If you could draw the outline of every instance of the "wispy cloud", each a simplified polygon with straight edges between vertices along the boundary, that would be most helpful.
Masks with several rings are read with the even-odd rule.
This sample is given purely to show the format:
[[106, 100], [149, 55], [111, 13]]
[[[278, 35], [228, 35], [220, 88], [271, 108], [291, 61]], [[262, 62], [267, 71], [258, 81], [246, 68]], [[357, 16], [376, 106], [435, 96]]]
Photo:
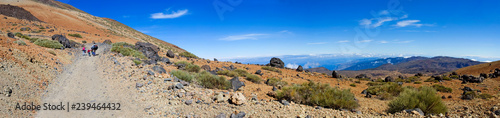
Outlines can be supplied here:
[[348, 40], [340, 40], [342, 41], [338, 41], [338, 43], [347, 43], [351, 41]]
[[278, 33], [280, 33], [293, 34], [293, 32], [287, 30], [283, 30]]
[[378, 42], [382, 44], [393, 43], [401, 44], [406, 43], [410, 43], [414, 41], [415, 40], [402, 40], [404, 41], [396, 40], [389, 41], [383, 40], [379, 41]]
[[389, 11], [387, 10], [383, 10], [379, 12], [379, 15], [388, 15], [389, 13]]
[[151, 18], [154, 19], [171, 19], [180, 17], [187, 14], [188, 12], [188, 10], [186, 9], [182, 10], [173, 11], [170, 13], [161, 13], [163, 12], [151, 14]]
[[288, 63], [288, 65], [287, 63], [285, 67], [294, 69], [298, 68], [299, 65], [294, 63]]
[[219, 39], [221, 40], [229, 41], [244, 40], [256, 40], [261, 36], [268, 35], [266, 34], [243, 34], [245, 35], [240, 35], [228, 36], [224, 38]]
[[326, 44], [328, 42], [316, 42], [312, 43], [306, 43], [309, 45], [315, 45]]
[[389, 17], [385, 17], [383, 18], [378, 18], [374, 19], [376, 18], [368, 19], [363, 19], [359, 21], [359, 25], [366, 26], [364, 27], [370, 28], [374, 28], [378, 27], [382, 25], [386, 22], [397, 20], [399, 19], [397, 18]]
[[421, 21], [419, 20], [405, 20], [401, 21], [397, 22], [398, 23], [394, 26], [399, 27], [405, 27], [412, 26], [416, 27], [427, 26], [434, 26], [431, 24], [424, 24], [418, 23]]
[[437, 32], [439, 31], [425, 30], [400, 30], [403, 32]]
[[368, 43], [374, 41], [372, 40], [360, 40], [362, 41], [358, 41], [358, 43]]

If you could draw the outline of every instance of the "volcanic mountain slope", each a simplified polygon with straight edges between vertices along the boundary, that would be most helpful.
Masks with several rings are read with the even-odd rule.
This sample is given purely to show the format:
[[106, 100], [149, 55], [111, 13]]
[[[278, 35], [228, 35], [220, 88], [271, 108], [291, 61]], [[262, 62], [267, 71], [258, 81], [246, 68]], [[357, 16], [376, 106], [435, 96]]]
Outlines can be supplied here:
[[470, 75], [479, 76], [481, 73], [485, 73], [486, 74], [494, 72], [495, 69], [500, 68], [500, 61], [494, 61], [496, 62], [485, 63], [471, 66], [458, 69], [459, 70], [455, 70], [456, 73], [460, 75]]
[[380, 70], [397, 71], [403, 73], [415, 74], [418, 73], [437, 74], [441, 74], [461, 68], [474, 65], [481, 64], [482, 62], [475, 61], [467, 59], [459, 58], [447, 57], [437, 56], [439, 57], [435, 57], [427, 59], [415, 60], [397, 64], [394, 65], [390, 64], [386, 64], [379, 67], [372, 69], [375, 70]]

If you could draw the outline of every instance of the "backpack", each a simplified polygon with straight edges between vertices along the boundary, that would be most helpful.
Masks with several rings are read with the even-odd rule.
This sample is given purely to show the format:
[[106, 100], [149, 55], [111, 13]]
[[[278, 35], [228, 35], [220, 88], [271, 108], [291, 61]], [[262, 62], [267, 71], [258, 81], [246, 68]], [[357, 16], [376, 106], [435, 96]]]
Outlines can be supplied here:
[[82, 50], [85, 51], [85, 47], [84, 46]]
[[97, 45], [93, 45], [92, 48], [93, 50], [97, 50], [98, 48], [98, 46]]

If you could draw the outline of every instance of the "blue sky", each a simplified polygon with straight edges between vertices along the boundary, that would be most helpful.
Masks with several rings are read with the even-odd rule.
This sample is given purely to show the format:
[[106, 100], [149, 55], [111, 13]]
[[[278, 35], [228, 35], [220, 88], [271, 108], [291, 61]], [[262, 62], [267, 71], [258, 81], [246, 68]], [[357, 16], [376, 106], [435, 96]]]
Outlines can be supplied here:
[[379, 1], [367, 0], [151, 0], [145, 1], [129, 0], [60, 0], [93, 15], [101, 17], [112, 18], [144, 33], [179, 46], [203, 58], [220, 58], [253, 57], [284, 55], [337, 54], [393, 54], [432, 56], [439, 55], [461, 57], [467, 56], [490, 57], [500, 58], [500, 1], [489, 0], [483, 1], [448, 0], [437, 1], [433, 0], [383, 0]]

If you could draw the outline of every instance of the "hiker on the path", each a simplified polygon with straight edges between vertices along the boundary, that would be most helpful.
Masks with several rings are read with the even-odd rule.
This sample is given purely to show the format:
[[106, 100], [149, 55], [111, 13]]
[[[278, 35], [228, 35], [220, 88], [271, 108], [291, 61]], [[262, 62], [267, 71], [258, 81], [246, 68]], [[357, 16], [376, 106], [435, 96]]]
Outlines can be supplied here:
[[90, 58], [91, 55], [90, 52], [92, 50], [88, 49], [90, 50], [87, 50], [87, 52]]
[[92, 47], [91, 46], [92, 51], [92, 55], [95, 56], [97, 55], [95, 53], [98, 48], [98, 46], [94, 43]]
[[83, 49], [82, 47], [83, 55], [84, 57], [86, 52], [85, 46], [86, 45], [82, 45]]

